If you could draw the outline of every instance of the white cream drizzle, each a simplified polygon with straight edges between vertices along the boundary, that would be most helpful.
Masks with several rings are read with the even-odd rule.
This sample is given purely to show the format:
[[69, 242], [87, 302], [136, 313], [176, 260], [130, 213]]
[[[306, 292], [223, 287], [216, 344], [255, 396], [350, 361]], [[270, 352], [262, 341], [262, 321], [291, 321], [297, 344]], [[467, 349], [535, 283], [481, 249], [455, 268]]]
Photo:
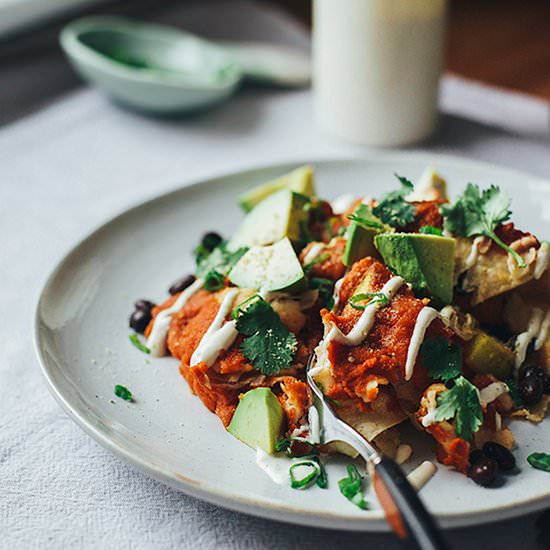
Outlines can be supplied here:
[[234, 342], [238, 334], [236, 327], [236, 322], [233, 320], [225, 322], [226, 316], [231, 312], [234, 299], [239, 290], [235, 288], [228, 290], [224, 296], [219, 309], [213, 321], [199, 343], [192, 356], [189, 365], [194, 366], [203, 362], [210, 366], [213, 364], [222, 350], [227, 350]]
[[313, 444], [317, 444], [320, 443], [321, 427], [320, 421], [319, 414], [315, 406], [311, 406], [308, 411], [309, 434], [306, 440]]
[[310, 263], [318, 257], [319, 257], [321, 253], [325, 247], [325, 243], [319, 242], [321, 243], [316, 243], [312, 245], [312, 246], [303, 259], [303, 264], [306, 265]]
[[339, 196], [331, 202], [331, 206], [334, 214], [342, 214], [348, 212], [354, 204], [357, 199], [354, 195], [350, 194], [344, 194]]
[[539, 279], [547, 269], [550, 261], [550, 244], [546, 242], [543, 242], [538, 250], [536, 262], [533, 275], [535, 279]]
[[518, 370], [525, 360], [528, 347], [531, 341], [535, 338], [535, 350], [540, 350], [547, 339], [550, 328], [550, 310], [545, 313], [542, 309], [534, 307], [528, 325], [527, 330], [521, 333], [517, 336], [515, 348], [515, 366]]
[[411, 485], [418, 491], [424, 487], [428, 482], [434, 476], [437, 471], [437, 467], [430, 461], [424, 461], [415, 469], [410, 472], [407, 476], [407, 478]]
[[470, 251], [464, 262], [464, 270], [468, 270], [474, 266], [479, 256], [479, 245], [483, 242], [484, 238], [483, 236], [476, 237], [472, 243]]
[[412, 376], [419, 351], [421, 345], [424, 340], [425, 334], [428, 327], [432, 321], [439, 317], [439, 312], [433, 308], [426, 306], [420, 312], [416, 320], [412, 336], [408, 348], [405, 369], [405, 380], [409, 381]]
[[293, 462], [285, 456], [281, 456], [271, 455], [259, 448], [257, 448], [256, 455], [256, 464], [270, 477], [272, 481], [280, 485], [289, 485], [290, 481], [289, 468]]
[[[326, 346], [330, 341], [335, 340], [345, 345], [356, 346], [360, 344], [367, 336], [374, 323], [377, 310], [381, 307], [380, 301], [370, 301], [366, 306], [361, 316], [348, 334], [344, 334], [337, 326], [333, 324], [324, 339]], [[399, 276], [394, 276], [386, 282], [380, 292], [390, 301], [400, 288], [405, 284], [405, 280]]]
[[428, 407], [426, 415], [422, 418], [421, 423], [423, 427], [427, 427], [431, 425], [436, 422], [436, 417], [435, 419], [436, 412], [436, 408], [438, 407]]
[[479, 398], [481, 406], [485, 408], [491, 403], [496, 400], [499, 396], [509, 391], [507, 384], [501, 381], [497, 381], [490, 384], [484, 388], [479, 391]]
[[340, 300], [339, 293], [340, 295], [340, 290], [344, 280], [344, 276], [336, 281], [334, 286], [333, 295], [334, 304], [333, 309], [335, 309], [339, 304]]
[[187, 288], [180, 294], [172, 306], [162, 311], [155, 317], [150, 335], [147, 340], [147, 346], [150, 350], [152, 356], [160, 357], [166, 354], [166, 338], [172, 316], [180, 310], [194, 294], [200, 290], [205, 282], [201, 279], [197, 279]]

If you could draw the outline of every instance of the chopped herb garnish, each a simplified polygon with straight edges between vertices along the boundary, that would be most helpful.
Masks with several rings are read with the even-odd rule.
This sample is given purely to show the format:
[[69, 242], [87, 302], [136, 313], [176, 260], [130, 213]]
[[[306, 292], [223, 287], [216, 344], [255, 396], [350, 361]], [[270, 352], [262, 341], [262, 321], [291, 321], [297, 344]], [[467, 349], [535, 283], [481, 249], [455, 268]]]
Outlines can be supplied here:
[[426, 226], [421, 227], [419, 231], [422, 234], [429, 234], [439, 236], [443, 236], [443, 231], [440, 229], [436, 227], [430, 225], [426, 225]]
[[423, 363], [432, 379], [446, 381], [452, 380], [461, 374], [462, 356], [460, 347], [455, 343], [449, 344], [447, 340], [442, 336], [425, 340], [421, 347], [420, 351]]
[[309, 287], [312, 289], [317, 289], [319, 292], [319, 296], [323, 303], [326, 308], [330, 311], [334, 306], [334, 299], [333, 295], [334, 291], [334, 281], [330, 280], [331, 279], [312, 277], [309, 282]]
[[359, 225], [365, 228], [383, 229], [384, 227], [383, 223], [373, 215], [371, 208], [368, 205], [360, 203], [357, 207], [353, 213], [346, 216], [349, 219]]
[[251, 301], [246, 308], [239, 305], [236, 316], [236, 329], [246, 337], [241, 346], [245, 358], [249, 360], [256, 369], [267, 375], [277, 374], [281, 370], [291, 366], [297, 347], [297, 339], [282, 322], [279, 316], [266, 301], [258, 297], [255, 301]]
[[291, 487], [295, 489], [301, 489], [305, 488], [315, 481], [321, 472], [320, 465], [315, 461], [309, 460], [305, 460], [293, 464], [290, 468], [289, 471], [291, 482]]
[[204, 289], [209, 292], [213, 292], [217, 291], [221, 289], [225, 286], [225, 276], [215, 270], [210, 270], [204, 278]]
[[[349, 305], [358, 310], [365, 310], [367, 305], [376, 304], [380, 304], [382, 308], [389, 303], [388, 297], [383, 293], [381, 292], [369, 293], [361, 293], [350, 297], [349, 301]], [[365, 302], [366, 300], [367, 304], [361, 304], [361, 302]]]
[[321, 462], [319, 458], [317, 458], [317, 462], [319, 467], [319, 474], [316, 479], [315, 482], [318, 487], [322, 489], [326, 489], [328, 486], [328, 476], [325, 468], [323, 463]]
[[138, 333], [133, 333], [129, 335], [129, 339], [132, 344], [139, 350], [147, 354], [150, 354], [150, 349], [145, 345], [141, 342], [137, 334]]
[[316, 265], [325, 261], [330, 258], [330, 254], [329, 253], [325, 253], [315, 258], [310, 262], [302, 267], [304, 268], [303, 269], [306, 273], [311, 270], [312, 267]]
[[349, 464], [347, 467], [348, 476], [338, 481], [340, 492], [350, 501], [361, 509], [366, 511], [368, 505], [364, 498], [362, 487], [362, 478], [354, 464]]
[[530, 454], [527, 458], [528, 463], [534, 468], [548, 472], [550, 472], [550, 454], [541, 452], [537, 452]]
[[476, 185], [469, 183], [464, 192], [453, 204], [441, 204], [440, 210], [445, 219], [444, 224], [446, 229], [452, 233], [464, 237], [485, 236], [491, 239], [499, 246], [513, 256], [519, 267], [525, 268], [526, 264], [520, 255], [503, 242], [495, 233], [495, 229], [510, 218], [511, 213], [509, 209], [511, 201], [507, 194], [501, 191], [499, 187], [493, 185], [483, 191]]
[[505, 380], [506, 385], [508, 386], [509, 394], [512, 399], [517, 407], [521, 407], [524, 406], [524, 402], [520, 392], [519, 393], [519, 388], [517, 383], [514, 379], [510, 378], [510, 379]]
[[115, 395], [120, 398], [126, 401], [133, 402], [133, 395], [131, 391], [127, 388], [125, 386], [119, 385], [115, 385], [114, 390]]
[[215, 272], [224, 277], [228, 274], [231, 269], [240, 259], [248, 249], [245, 246], [235, 251], [228, 251], [226, 242], [222, 242], [210, 252], [202, 243], [195, 250], [195, 255], [197, 264], [196, 273], [197, 277], [206, 278], [210, 272]]
[[472, 439], [473, 433], [477, 432], [483, 421], [483, 413], [479, 399], [479, 395], [476, 387], [463, 376], [459, 376], [455, 380], [454, 386], [450, 389], [439, 394], [437, 400], [437, 407], [435, 410], [435, 420], [438, 421], [448, 420], [456, 417], [456, 430], [458, 436], [468, 441]]
[[415, 218], [415, 208], [413, 204], [405, 200], [405, 196], [412, 192], [414, 187], [411, 181], [396, 174], [395, 175], [401, 184], [401, 189], [396, 191], [391, 192], [385, 195], [381, 200], [372, 210], [373, 214], [384, 223], [396, 228], [404, 227], [409, 223], [413, 222]]

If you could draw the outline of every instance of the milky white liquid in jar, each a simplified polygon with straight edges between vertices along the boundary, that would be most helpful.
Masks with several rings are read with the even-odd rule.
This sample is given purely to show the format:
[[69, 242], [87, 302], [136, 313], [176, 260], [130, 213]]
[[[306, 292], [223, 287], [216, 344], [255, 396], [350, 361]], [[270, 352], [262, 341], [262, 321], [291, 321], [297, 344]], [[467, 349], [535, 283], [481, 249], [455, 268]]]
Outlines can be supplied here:
[[314, 56], [314, 107], [317, 122], [322, 130], [347, 140], [367, 145], [384, 147], [410, 144], [427, 138], [436, 128], [438, 116], [438, 85], [444, 57], [444, 36], [447, 0], [314, 0], [313, 48]]

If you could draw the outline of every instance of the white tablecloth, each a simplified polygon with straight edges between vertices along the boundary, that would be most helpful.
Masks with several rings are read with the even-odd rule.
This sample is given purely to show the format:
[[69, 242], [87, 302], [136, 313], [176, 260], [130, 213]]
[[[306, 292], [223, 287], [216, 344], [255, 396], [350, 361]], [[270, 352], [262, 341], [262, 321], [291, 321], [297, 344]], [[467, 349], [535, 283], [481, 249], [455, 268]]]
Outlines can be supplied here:
[[[368, 548], [372, 550], [397, 547], [390, 536], [331, 532], [284, 525], [231, 512], [194, 500], [138, 473], [87, 437], [57, 406], [42, 380], [32, 346], [33, 312], [42, 282], [67, 249], [106, 218], [144, 198], [212, 174], [265, 163], [298, 159], [361, 155], [363, 148], [340, 144], [318, 133], [312, 120], [310, 91], [245, 90], [230, 103], [203, 116], [175, 121], [149, 119], [115, 107], [97, 92], [84, 88], [35, 115], [0, 130], [0, 333], [3, 337], [0, 352], [0, 547], [12, 550], [32, 548], [208, 549], [283, 548]], [[440, 133], [421, 149], [467, 156], [525, 170], [543, 176], [550, 173], [550, 148], [545, 139], [533, 137], [544, 133], [544, 125], [529, 125], [530, 138], [507, 133], [456, 115], [443, 117]], [[170, 20], [210, 36], [272, 39], [307, 47], [307, 35], [298, 27], [278, 15], [243, 2], [185, 8]], [[451, 532], [456, 548], [535, 549], [535, 514], [503, 524]], [[458, 81], [446, 81], [444, 108], [460, 114], [460, 98], [475, 92]], [[517, 120], [524, 120], [522, 108], [544, 117], [548, 106], [520, 98], [520, 103], [503, 101]], [[521, 124], [513, 130], [525, 131]]]

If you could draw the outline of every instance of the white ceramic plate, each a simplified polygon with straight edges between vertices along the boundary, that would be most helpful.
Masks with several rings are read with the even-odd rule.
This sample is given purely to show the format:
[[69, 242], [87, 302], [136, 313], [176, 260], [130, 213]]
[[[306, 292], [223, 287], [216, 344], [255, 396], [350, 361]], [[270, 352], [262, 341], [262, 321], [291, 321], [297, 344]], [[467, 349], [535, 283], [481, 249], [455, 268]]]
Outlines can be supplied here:
[[[236, 194], [290, 170], [295, 164], [263, 168], [213, 179], [159, 197], [131, 209], [103, 225], [68, 254], [48, 279], [38, 304], [36, 320], [36, 346], [50, 390], [70, 416], [97, 441], [149, 475], [191, 495], [233, 509], [265, 517], [316, 526], [360, 530], [386, 530], [383, 515], [370, 491], [371, 511], [358, 510], [338, 493], [337, 480], [343, 476], [345, 461], [329, 463], [330, 490], [312, 488], [302, 492], [276, 485], [255, 464], [255, 453], [225, 432], [218, 418], [206, 410], [198, 398], [191, 394], [173, 358], [152, 359], [136, 350], [129, 342], [127, 321], [135, 298], [148, 298], [161, 303], [167, 296], [166, 289], [173, 280], [193, 270], [192, 250], [205, 230], [216, 230], [229, 236], [242, 216], [235, 202]], [[393, 171], [415, 179], [429, 163], [450, 180], [451, 192], [460, 192], [468, 181], [504, 186], [512, 196], [515, 221], [542, 237], [550, 237], [550, 184], [525, 175], [487, 165], [452, 158], [411, 154], [379, 154], [360, 160], [314, 162], [319, 195], [330, 199], [344, 192], [378, 195], [396, 186]], [[443, 466], [420, 494], [444, 526], [470, 525], [518, 515], [550, 505], [550, 475], [533, 469], [524, 460], [531, 451], [550, 451], [550, 420], [537, 426], [517, 421], [512, 425], [519, 444], [516, 456], [522, 468], [520, 474], [506, 478], [502, 487], [487, 490]], [[433, 458], [431, 441], [418, 434], [419, 443], [409, 469], [425, 458]], [[132, 405], [113, 397], [114, 384], [129, 386], [137, 400]]]

